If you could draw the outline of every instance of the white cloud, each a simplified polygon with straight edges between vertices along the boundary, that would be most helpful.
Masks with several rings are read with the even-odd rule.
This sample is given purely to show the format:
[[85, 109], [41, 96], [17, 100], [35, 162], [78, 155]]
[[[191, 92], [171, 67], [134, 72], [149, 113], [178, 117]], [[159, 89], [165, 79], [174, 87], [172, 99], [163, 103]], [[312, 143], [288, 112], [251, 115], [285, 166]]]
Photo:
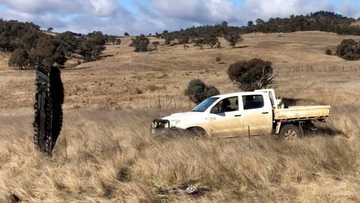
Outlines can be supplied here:
[[294, 14], [304, 14], [315, 11], [322, 10], [336, 11], [346, 15], [358, 17], [359, 13], [360, 3], [355, 0], [345, 0], [340, 4], [336, 6], [331, 5], [330, 0], [243, 0], [243, 4], [235, 4], [233, 0], [150, 0], [146, 1], [142, 0], [132, 0], [134, 10], [129, 11], [121, 4], [123, 0], [0, 0], [0, 5], [5, 7], [0, 14], [0, 18], [9, 19], [15, 19], [23, 21], [32, 21], [44, 27], [53, 27], [58, 31], [71, 30], [77, 32], [89, 32], [93, 30], [100, 30], [114, 34], [122, 34], [123, 32], [138, 33], [158, 32], [166, 29], [171, 30], [188, 27], [194, 25], [219, 23], [225, 20], [229, 22], [233, 25], [239, 25], [243, 24], [249, 20], [254, 20], [257, 18], [267, 19], [271, 17], [284, 17]]
[[89, 0], [90, 3], [92, 7], [95, 14], [99, 16], [110, 16], [114, 14], [117, 11], [118, 7], [116, 0]]
[[331, 5], [328, 0], [319, 0], [315, 1], [311, 0], [271, 0], [273, 1], [265, 0], [245, 0], [245, 10], [248, 17], [257, 18], [283, 17], [286, 17], [293, 14], [305, 14], [311, 12], [322, 10], [332, 10]]
[[14, 19], [22, 21], [31, 21], [45, 28], [49, 27], [53, 27], [58, 31], [71, 30], [75, 32], [89, 32], [95, 30], [102, 30], [111, 33], [119, 34], [124, 30], [130, 27], [128, 22], [134, 20], [130, 13], [122, 7], [117, 0], [0, 0], [0, 5], [3, 5], [7, 8], [0, 13], [0, 17], [4, 19]]
[[209, 23], [220, 22], [224, 20], [229, 20], [235, 17], [235, 7], [234, 3], [230, 0], [184, 0], [175, 2], [167, 0], [152, 0], [152, 5], [155, 11], [164, 16], [172, 18], [186, 21], [190, 21], [194, 23]]
[[80, 6], [83, 1], [79, 0], [71, 0], [73, 1], [67, 0], [0, 0], [0, 4], [6, 5], [7, 6], [11, 9], [21, 12], [30, 13], [34, 14], [35, 13], [63, 11], [74, 11], [77, 9], [82, 8], [84, 7], [80, 7]]

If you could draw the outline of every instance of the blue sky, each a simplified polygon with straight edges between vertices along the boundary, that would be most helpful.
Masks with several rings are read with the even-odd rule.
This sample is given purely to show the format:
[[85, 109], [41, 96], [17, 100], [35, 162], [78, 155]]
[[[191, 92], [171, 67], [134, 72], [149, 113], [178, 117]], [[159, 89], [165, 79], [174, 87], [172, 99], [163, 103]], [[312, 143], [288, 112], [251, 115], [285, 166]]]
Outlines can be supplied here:
[[291, 14], [304, 14], [320, 10], [326, 10], [333, 11], [356, 18], [360, 17], [360, 2], [357, 0], [247, 0], [0, 0], [0, 17], [4, 19], [13, 19], [23, 21], [32, 21], [44, 28], [52, 27], [57, 31], [64, 31], [68, 30], [85, 33], [94, 30], [98, 30], [112, 34], [123, 34], [124, 32], [137, 33], [161, 32], [166, 29], [172, 30], [195, 25], [220, 23], [225, 20], [234, 25], [241, 25], [250, 20], [254, 20], [257, 18], [267, 19], [271, 17], [285, 17]]

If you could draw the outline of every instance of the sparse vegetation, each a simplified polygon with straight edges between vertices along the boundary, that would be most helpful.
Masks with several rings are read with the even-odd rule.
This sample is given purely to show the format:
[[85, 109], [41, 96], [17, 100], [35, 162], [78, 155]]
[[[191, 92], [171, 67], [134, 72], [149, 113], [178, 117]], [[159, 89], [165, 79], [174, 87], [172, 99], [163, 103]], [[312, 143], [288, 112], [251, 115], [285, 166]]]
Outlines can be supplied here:
[[48, 35], [42, 32], [38, 26], [32, 23], [24, 23], [16, 21], [8, 21], [0, 20], [0, 49], [4, 52], [12, 52], [13, 55], [9, 61], [9, 66], [21, 69], [28, 69], [39, 63], [45, 63], [42, 65], [50, 66], [56, 63], [61, 66], [73, 53], [82, 55], [86, 61], [95, 60], [101, 53], [103, 51], [106, 40], [113, 40], [115, 36], [106, 36], [99, 32], [95, 32], [84, 35], [68, 32], [63, 33], [53, 36]]
[[240, 61], [235, 63], [230, 66], [227, 72], [230, 79], [235, 83], [243, 90], [248, 91], [252, 91], [256, 89], [259, 89], [267, 87], [272, 84], [273, 74], [272, 63], [268, 61], [264, 61], [256, 58], [248, 61]]
[[196, 79], [190, 81], [186, 90], [185, 91], [185, 95], [189, 97], [190, 100], [197, 104], [201, 102], [209, 97], [214, 96], [220, 94], [219, 90], [216, 87], [207, 85], [202, 81], [198, 79]]
[[59, 41], [55, 40], [48, 36], [43, 36], [38, 39], [36, 46], [35, 46], [29, 53], [31, 65], [33, 66], [37, 64], [42, 64], [47, 67], [49, 67], [55, 64], [62, 65], [66, 62], [65, 53], [58, 49], [59, 45]]
[[326, 48], [325, 54], [328, 55], [332, 55], [332, 50], [328, 48], [327, 50]]
[[220, 56], [218, 56], [215, 58], [216, 62], [221, 62], [222, 60]]
[[340, 45], [338, 45], [337, 49], [336, 54], [340, 57], [347, 60], [359, 60], [360, 58], [360, 42], [356, 42], [355, 40], [351, 39], [346, 39], [342, 41]]
[[144, 52], [148, 51], [148, 45], [150, 44], [150, 40], [144, 35], [139, 35], [141, 36], [136, 36], [136, 37], [132, 39], [132, 45], [135, 49], [135, 52]]
[[231, 40], [229, 42], [233, 45], [238, 37], [237, 34], [242, 34], [256, 32], [272, 33], [277, 32], [281, 32], [312, 31], [319, 31], [334, 32], [340, 34], [360, 35], [360, 27], [351, 25], [356, 21], [356, 19], [343, 16], [334, 12], [321, 11], [303, 15], [292, 15], [287, 18], [271, 18], [267, 21], [258, 18], [255, 22], [250, 21], [247, 26], [239, 27], [233, 26], [229, 26], [227, 22], [215, 25], [208, 25], [188, 28], [173, 32], [166, 32], [166, 36], [172, 40], [181, 38], [179, 36], [187, 36], [192, 39], [204, 38], [209, 35], [214, 35], [218, 37], [224, 37]]
[[19, 48], [12, 53], [12, 54], [9, 60], [9, 66], [11, 67], [15, 67], [21, 70], [27, 69], [30, 65], [30, 60], [29, 55], [25, 49]]
[[225, 39], [229, 42], [232, 47], [235, 47], [238, 42], [242, 41], [242, 39], [239, 33], [240, 32], [234, 31], [232, 32], [228, 33], [227, 32], [224, 36]]
[[87, 35], [84, 40], [81, 41], [79, 49], [79, 54], [83, 56], [86, 61], [89, 61], [96, 60], [100, 55], [105, 48], [105, 44], [106, 40], [105, 36], [100, 32], [94, 32]]

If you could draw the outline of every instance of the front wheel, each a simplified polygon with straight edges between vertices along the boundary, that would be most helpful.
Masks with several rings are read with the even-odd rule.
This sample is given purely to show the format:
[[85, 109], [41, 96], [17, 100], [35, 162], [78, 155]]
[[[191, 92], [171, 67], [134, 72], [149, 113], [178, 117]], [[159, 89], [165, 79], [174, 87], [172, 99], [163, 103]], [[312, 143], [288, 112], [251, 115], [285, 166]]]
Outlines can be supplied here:
[[198, 137], [203, 137], [207, 136], [207, 132], [202, 128], [198, 127], [192, 127], [194, 128], [190, 128], [186, 130], [190, 135]]
[[300, 130], [298, 126], [292, 124], [288, 124], [288, 125], [283, 126], [280, 131], [280, 137], [283, 139], [288, 140], [292, 140], [302, 136], [301, 130]]

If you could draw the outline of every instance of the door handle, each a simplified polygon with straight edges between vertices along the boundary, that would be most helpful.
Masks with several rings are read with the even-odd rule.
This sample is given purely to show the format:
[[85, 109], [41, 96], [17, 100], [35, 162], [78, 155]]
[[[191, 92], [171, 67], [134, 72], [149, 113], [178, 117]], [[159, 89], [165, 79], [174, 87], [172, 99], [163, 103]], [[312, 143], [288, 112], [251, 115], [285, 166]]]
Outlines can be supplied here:
[[269, 114], [269, 112], [262, 112], [262, 114]]
[[242, 115], [240, 113], [239, 115], [235, 115], [235, 117], [241, 117]]

